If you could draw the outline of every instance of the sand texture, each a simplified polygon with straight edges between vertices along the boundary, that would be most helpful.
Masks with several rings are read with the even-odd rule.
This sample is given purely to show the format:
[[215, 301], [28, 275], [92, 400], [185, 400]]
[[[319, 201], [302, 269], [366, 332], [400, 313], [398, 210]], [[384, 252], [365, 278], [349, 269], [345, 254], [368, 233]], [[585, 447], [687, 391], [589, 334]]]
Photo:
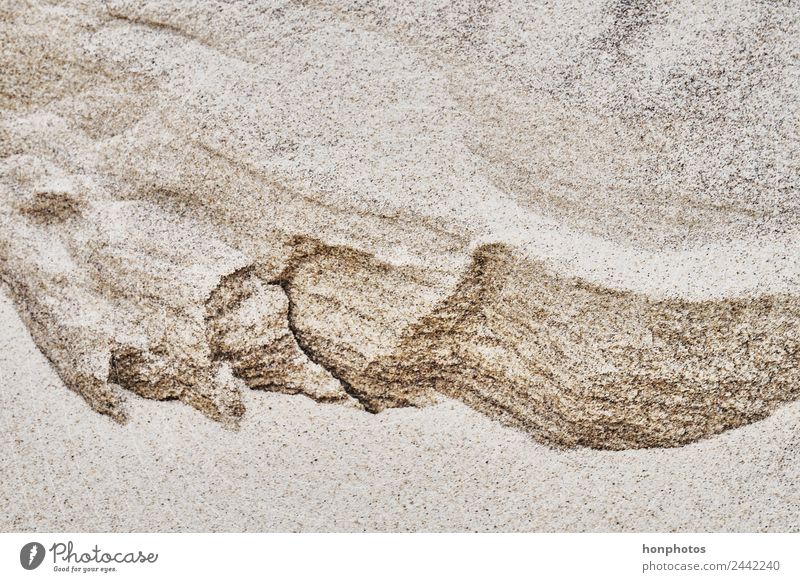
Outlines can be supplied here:
[[[800, 375], [800, 9], [796, 2], [653, 0], [551, 3], [344, 1], [0, 1], [0, 268], [7, 344], [32, 340], [44, 358], [20, 363], [18, 350], [0, 355], [8, 439], [35, 425], [55, 436], [57, 417], [73, 414], [75, 434], [58, 435], [59, 450], [76, 450], [89, 429], [106, 436], [116, 457], [137, 441], [159, 459], [158, 444], [180, 442], [185, 431], [200, 430], [195, 454], [241, 459], [280, 421], [305, 432], [281, 436], [298, 458], [269, 465], [283, 484], [305, 456], [334, 454], [327, 436], [361, 427], [355, 442], [374, 441], [365, 484], [421, 463], [414, 491], [443, 484], [432, 457], [392, 456], [404, 427], [441, 454], [456, 446], [455, 469], [464, 469], [494, 443], [508, 442], [503, 467], [538, 459], [554, 473], [607, 480], [623, 458], [663, 479], [636, 485], [637, 494], [652, 498], [669, 471], [707, 483], [702, 498], [789, 495], [786, 515], [753, 518], [718, 501], [713, 517], [647, 516], [648, 500], [631, 501], [632, 522], [597, 521], [571, 508], [566, 518], [517, 516], [507, 521], [457, 516], [452, 508], [427, 520], [369, 518], [362, 529], [625, 529], [650, 528], [790, 529], [800, 501], [791, 481]], [[332, 512], [318, 522], [186, 520], [107, 523], [110, 528], [361, 529]], [[542, 505], [559, 493], [526, 469], [495, 484], [486, 472], [473, 487], [493, 489], [492, 512], [515, 498], [509, 478], [530, 479]], [[762, 477], [725, 493], [705, 466], [714, 457], [713, 464], [747, 462], [765, 470]], [[619, 478], [591, 506], [607, 513], [612, 496], [633, 495], [630, 480]], [[254, 486], [263, 465], [249, 477], [220, 477]], [[159, 500], [180, 490], [180, 480], [170, 481]], [[38, 528], [13, 516], [9, 528]], [[89, 404], [80, 412], [66, 386]], [[298, 491], [286, 491], [282, 500], [299, 504]], [[114, 486], [103, 478], [97, 492], [108, 495]], [[17, 439], [8, 448], [26, 456]], [[73, 529], [92, 527], [73, 517]]]
[[318, 404], [311, 399], [274, 393], [243, 392], [247, 411], [238, 431], [224, 430], [214, 421], [177, 402], [162, 402], [131, 397], [126, 404], [131, 419], [122, 427], [105, 415], [90, 413], [80, 397], [66, 389], [28, 335], [9, 298], [1, 298], [0, 315], [8, 325], [0, 329], [0, 348], [5, 358], [0, 379], [0, 435], [4, 461], [0, 467], [0, 531], [347, 531], [643, 531], [798, 531], [800, 509], [800, 401], [786, 405], [764, 420], [684, 447], [609, 451], [551, 448], [450, 398], [425, 408], [396, 408], [371, 416], [353, 407]]

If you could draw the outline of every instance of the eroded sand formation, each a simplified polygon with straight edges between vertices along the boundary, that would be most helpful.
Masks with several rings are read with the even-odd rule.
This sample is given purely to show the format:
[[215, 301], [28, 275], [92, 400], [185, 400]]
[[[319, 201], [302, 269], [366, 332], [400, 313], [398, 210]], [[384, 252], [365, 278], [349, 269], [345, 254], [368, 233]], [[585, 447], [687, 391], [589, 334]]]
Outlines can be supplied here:
[[712, 11], [688, 2], [568, 3], [558, 8], [449, 3], [436, 12], [413, 3], [263, 2], [72, 2], [0, 3], [3, 51], [0, 62], [0, 273], [35, 341], [66, 383], [99, 411], [123, 421], [126, 390], [151, 399], [178, 399], [231, 426], [245, 413], [240, 394], [246, 388], [280, 391], [380, 412], [388, 407], [423, 406], [444, 394], [552, 444], [617, 449], [680, 445], [755, 421], [800, 395], [800, 221], [797, 78], [790, 74], [800, 43], [797, 9], [789, 4], [740, 1]]

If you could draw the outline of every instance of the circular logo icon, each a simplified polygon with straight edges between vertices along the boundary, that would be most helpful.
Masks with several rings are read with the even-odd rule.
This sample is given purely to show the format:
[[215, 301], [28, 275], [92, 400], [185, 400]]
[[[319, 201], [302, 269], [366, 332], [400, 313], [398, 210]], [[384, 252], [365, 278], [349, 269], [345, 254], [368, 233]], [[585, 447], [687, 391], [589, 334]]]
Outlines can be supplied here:
[[20, 552], [20, 562], [23, 568], [27, 570], [32, 570], [40, 566], [44, 559], [45, 555], [45, 549], [43, 545], [37, 542], [30, 542], [23, 546]]

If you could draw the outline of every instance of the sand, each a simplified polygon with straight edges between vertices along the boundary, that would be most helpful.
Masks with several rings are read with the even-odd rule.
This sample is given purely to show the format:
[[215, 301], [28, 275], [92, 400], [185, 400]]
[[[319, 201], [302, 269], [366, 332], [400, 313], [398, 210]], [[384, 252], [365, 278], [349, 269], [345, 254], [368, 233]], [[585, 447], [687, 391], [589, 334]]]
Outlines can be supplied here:
[[82, 399], [65, 388], [36, 348], [6, 297], [0, 307], [2, 360], [0, 418], [4, 459], [0, 481], [1, 531], [565, 531], [797, 531], [800, 520], [800, 405], [794, 402], [762, 421], [683, 448], [613, 452], [551, 449], [450, 399], [424, 409], [392, 409], [373, 416], [334, 404], [321, 405], [302, 397], [252, 391], [247, 397], [247, 410], [239, 431], [227, 430], [180, 403], [164, 403], [131, 396], [126, 403], [132, 418], [124, 427], [104, 416], [88, 412]]
[[[39, 356], [1, 355], [10, 439], [33, 431], [53, 454], [81, 468], [81, 434], [104, 443], [92, 478], [64, 474], [49, 486], [111, 499], [117, 478], [131, 471], [140, 482], [121, 500], [134, 512], [182, 492], [208, 454], [215, 489], [188, 496], [195, 507], [229, 503], [216, 515], [174, 513], [175, 526], [143, 515], [109, 529], [639, 529], [790, 529], [798, 498], [790, 485], [792, 417], [800, 392], [800, 85], [795, 74], [800, 18], [792, 4], [753, 2], [568, 2], [563, 4], [339, 2], [74, 2], [1, 3], [0, 158], [0, 280], [8, 308], [8, 341]], [[250, 481], [270, 482], [277, 513], [259, 514], [260, 495], [247, 502]], [[400, 513], [381, 484], [408, 487], [408, 502]], [[164, 467], [166, 442], [186, 453], [178, 467]], [[326, 517], [285, 517], [304, 500]], [[16, 463], [17, 480], [36, 481], [33, 465]], [[13, 485], [7, 495], [12, 506], [31, 489]], [[97, 510], [92, 519], [120, 519], [120, 511]], [[72, 428], [66, 431], [53, 420], [66, 414]], [[29, 388], [39, 375], [53, 389]], [[15, 528], [56, 526], [47, 519]], [[782, 511], [768, 509], [779, 499], [789, 500]], [[248, 457], [258, 466], [242, 475]]]

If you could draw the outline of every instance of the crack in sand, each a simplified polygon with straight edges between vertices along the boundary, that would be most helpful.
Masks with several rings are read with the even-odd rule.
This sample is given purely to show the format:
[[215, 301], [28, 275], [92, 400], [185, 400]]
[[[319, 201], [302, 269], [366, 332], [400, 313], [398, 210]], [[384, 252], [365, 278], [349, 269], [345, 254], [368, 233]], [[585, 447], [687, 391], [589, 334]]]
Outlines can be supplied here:
[[347, 394], [361, 405], [365, 411], [372, 413], [380, 412], [371, 408], [368, 402], [363, 401], [359, 395], [353, 388], [348, 381], [333, 369], [325, 365], [324, 361], [303, 339], [303, 334], [295, 325], [293, 316], [294, 306], [291, 293], [291, 283], [286, 279], [276, 279], [268, 282], [269, 284], [279, 287], [284, 293], [288, 302], [286, 321], [288, 329], [294, 339], [297, 346], [309, 360], [311, 362], [320, 366], [333, 377]]

